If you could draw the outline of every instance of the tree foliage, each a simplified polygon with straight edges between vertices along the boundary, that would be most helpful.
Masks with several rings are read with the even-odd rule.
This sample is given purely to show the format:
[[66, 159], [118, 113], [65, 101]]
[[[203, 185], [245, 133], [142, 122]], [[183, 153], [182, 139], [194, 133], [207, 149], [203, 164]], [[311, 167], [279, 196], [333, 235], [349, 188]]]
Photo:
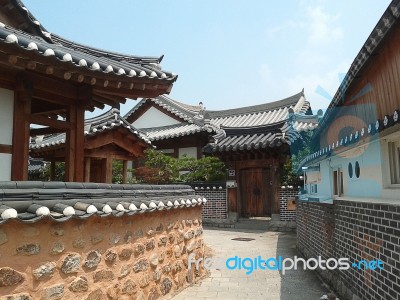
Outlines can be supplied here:
[[145, 166], [137, 168], [135, 172], [137, 179], [143, 182], [157, 184], [162, 184], [176, 182], [188, 182], [209, 181], [224, 180], [226, 176], [226, 167], [217, 157], [206, 157], [199, 159], [192, 158], [185, 156], [179, 159], [173, 158], [155, 150], [151, 149], [145, 151], [146, 156], [145, 161]]
[[292, 154], [290, 158], [283, 166], [283, 170], [282, 171], [280, 180], [282, 185], [291, 185], [296, 186], [303, 183], [298, 177], [303, 174], [299, 173], [300, 165], [301, 161], [311, 153], [311, 142], [312, 132], [302, 133], [302, 139], [301, 148], [294, 151], [297, 154]]

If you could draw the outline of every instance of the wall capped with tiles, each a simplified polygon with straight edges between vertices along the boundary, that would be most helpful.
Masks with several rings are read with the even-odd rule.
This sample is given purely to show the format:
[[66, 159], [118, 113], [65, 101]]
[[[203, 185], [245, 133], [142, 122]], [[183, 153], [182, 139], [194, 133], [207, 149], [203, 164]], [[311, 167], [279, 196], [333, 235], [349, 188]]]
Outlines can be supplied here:
[[196, 258], [203, 257], [204, 251], [202, 232], [201, 206], [152, 212], [129, 216], [103, 218], [98, 216], [92, 216], [85, 220], [72, 219], [65, 222], [55, 222], [49, 219], [44, 219], [32, 224], [24, 224], [12, 219], [0, 226], [0, 299], [49, 299], [155, 299], [175, 293], [190, 284], [199, 280], [204, 274], [204, 270], [188, 269], [187, 262], [188, 256], [192, 253], [196, 253]]

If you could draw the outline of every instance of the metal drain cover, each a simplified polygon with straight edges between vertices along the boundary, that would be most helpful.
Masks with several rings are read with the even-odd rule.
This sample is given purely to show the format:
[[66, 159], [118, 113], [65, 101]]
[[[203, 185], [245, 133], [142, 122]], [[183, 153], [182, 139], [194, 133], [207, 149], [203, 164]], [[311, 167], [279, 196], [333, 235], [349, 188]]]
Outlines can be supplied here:
[[237, 237], [239, 238], [234, 238], [231, 240], [238, 241], [247, 241], [245, 242], [251, 241], [256, 239], [252, 238], [249, 238]]

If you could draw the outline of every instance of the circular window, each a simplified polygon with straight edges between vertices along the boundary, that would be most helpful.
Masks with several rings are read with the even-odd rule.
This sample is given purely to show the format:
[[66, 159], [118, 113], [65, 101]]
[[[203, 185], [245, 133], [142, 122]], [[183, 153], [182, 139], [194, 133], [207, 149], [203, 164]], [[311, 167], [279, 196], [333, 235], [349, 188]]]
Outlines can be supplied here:
[[355, 174], [358, 179], [360, 176], [360, 166], [358, 161], [356, 161], [355, 166]]
[[350, 178], [354, 177], [353, 176], [353, 168], [352, 163], [349, 163], [348, 166], [348, 173]]

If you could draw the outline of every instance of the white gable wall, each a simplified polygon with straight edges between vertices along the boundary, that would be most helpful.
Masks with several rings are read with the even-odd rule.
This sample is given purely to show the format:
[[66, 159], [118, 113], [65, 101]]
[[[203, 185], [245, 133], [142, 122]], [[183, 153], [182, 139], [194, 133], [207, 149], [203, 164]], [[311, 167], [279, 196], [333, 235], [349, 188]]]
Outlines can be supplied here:
[[134, 122], [131, 124], [135, 127], [139, 129], [142, 128], [147, 128], [174, 125], [182, 123], [178, 121], [171, 117], [154, 107], [150, 107], [147, 111]]
[[[0, 129], [0, 144], [9, 146], [12, 145], [13, 129], [14, 91], [0, 88], [0, 120], [1, 124]], [[0, 153], [0, 181], [6, 181], [11, 180], [11, 169], [12, 155], [8, 154]]]
[[187, 147], [185, 148], [179, 148], [179, 158], [181, 158], [185, 155], [190, 158], [196, 158], [197, 160], [197, 147]]

